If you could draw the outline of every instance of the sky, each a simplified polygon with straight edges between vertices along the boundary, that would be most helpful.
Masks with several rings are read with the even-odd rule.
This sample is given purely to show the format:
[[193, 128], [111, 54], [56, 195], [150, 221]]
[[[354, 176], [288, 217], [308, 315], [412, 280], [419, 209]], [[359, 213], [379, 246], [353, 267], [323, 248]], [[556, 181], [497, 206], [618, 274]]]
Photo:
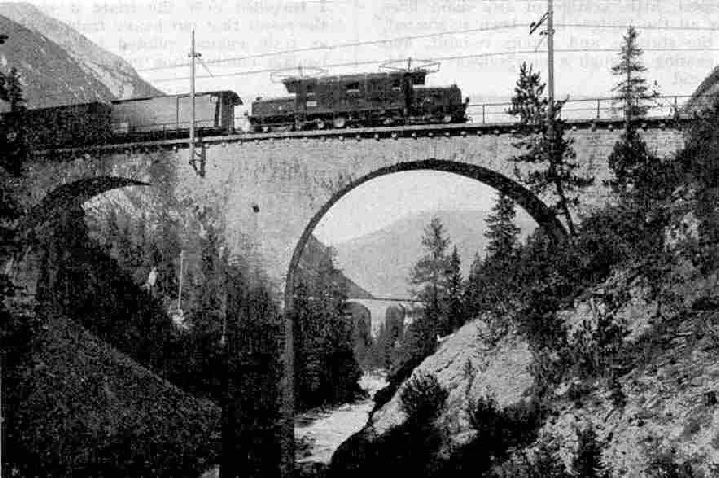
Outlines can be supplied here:
[[451, 173], [431, 171], [414, 171], [390, 174], [369, 181], [352, 190], [335, 204], [322, 219], [314, 231], [316, 237], [328, 245], [332, 245], [379, 230], [406, 215], [431, 210], [489, 210], [493, 205], [496, 195], [494, 190], [477, 181]]
[[[249, 104], [257, 96], [284, 96], [283, 84], [273, 81], [270, 71], [296, 71], [297, 67], [322, 67], [330, 74], [376, 71], [383, 61], [438, 60], [440, 69], [427, 77], [429, 85], [457, 84], [473, 104], [510, 100], [520, 63], [527, 60], [546, 78], [546, 40], [537, 34], [530, 35], [529, 24], [545, 14], [547, 0], [50, 0], [28, 0], [48, 14], [71, 25], [95, 43], [129, 61], [144, 78], [167, 93], [189, 92], [188, 54], [191, 28], [195, 27], [196, 45], [203, 61], [198, 67], [197, 91], [233, 89]], [[554, 0], [556, 97], [561, 98], [607, 97], [617, 80], [609, 70], [617, 62], [623, 34], [631, 23], [638, 29], [647, 79], [655, 81], [664, 95], [690, 95], [719, 62], [719, 3], [715, 0]], [[378, 179], [351, 193], [331, 211], [333, 217], [346, 218], [336, 226], [322, 224], [319, 232], [331, 240], [344, 240], [349, 231], [368, 231], [411, 211], [472, 204], [483, 210], [494, 196], [489, 189], [455, 175], [453, 182], [433, 173], [416, 173], [412, 179], [402, 173]], [[428, 194], [414, 194], [419, 189]]]

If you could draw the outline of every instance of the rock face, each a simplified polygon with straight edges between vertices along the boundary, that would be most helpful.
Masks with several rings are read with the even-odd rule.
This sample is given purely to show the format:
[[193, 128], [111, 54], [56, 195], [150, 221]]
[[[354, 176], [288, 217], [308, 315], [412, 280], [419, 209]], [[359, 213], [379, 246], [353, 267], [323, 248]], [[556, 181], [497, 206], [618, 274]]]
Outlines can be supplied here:
[[131, 65], [119, 57], [104, 50], [67, 25], [46, 15], [34, 6], [23, 3], [1, 3], [0, 8], [0, 30], [8, 35], [9, 39], [0, 51], [0, 69], [5, 72], [14, 66], [20, 71], [24, 89], [24, 94], [30, 108], [48, 107], [76, 103], [159, 95], [163, 93], [140, 78]]
[[[719, 389], [719, 368], [716, 362], [716, 352], [719, 348], [719, 273], [704, 274], [688, 260], [679, 257], [663, 279], [659, 293], [646, 286], [643, 276], [625, 270], [617, 273], [602, 285], [602, 289], [619, 288], [630, 291], [631, 298], [620, 313], [620, 319], [627, 323], [630, 332], [625, 342], [636, 360], [631, 370], [618, 379], [627, 403], [622, 407], [612, 400], [612, 391], [607, 384], [598, 382], [590, 386], [589, 394], [579, 402], [568, 397], [568, 387], [560, 387], [555, 393], [554, 401], [555, 417], [546, 422], [539, 433], [541, 441], [553, 441], [560, 444], [560, 453], [567, 467], [576, 451], [576, 432], [578, 428], [591, 427], [596, 430], [598, 441], [604, 444], [602, 458], [613, 476], [652, 476], [647, 469], [668, 456], [677, 465], [694, 466], [693, 476], [715, 476], [719, 467], [719, 411], [715, 395]], [[583, 301], [568, 316], [570, 323], [576, 323], [590, 314], [588, 304]], [[676, 217], [678, 225], [685, 221], [685, 216]]]
[[[413, 372], [412, 377], [429, 374], [434, 375], [440, 384], [448, 393], [443, 411], [437, 418], [435, 424], [443, 438], [439, 448], [440, 455], [466, 443], [474, 434], [469, 421], [468, 408], [480, 398], [493, 398], [501, 408], [521, 402], [528, 396], [533, 384], [529, 371], [531, 356], [527, 345], [514, 334], [509, 335], [494, 345], [490, 344], [487, 331], [481, 322], [474, 321], [465, 325], [443, 342], [436, 353], [425, 359]], [[366, 452], [375, 456], [376, 451], [372, 451], [374, 445], [381, 442], [388, 434], [405, 424], [408, 418], [402, 407], [401, 400], [402, 389], [408, 385], [406, 381], [387, 403], [374, 412], [364, 428], [340, 448], [333, 458], [334, 473], [345, 466], [354, 470], [364, 460]]]
[[[508, 337], [493, 346], [489, 344], [484, 325], [478, 321], [473, 321], [461, 328], [441, 345], [436, 353], [427, 358], [415, 370], [412, 375], [431, 374], [436, 376], [440, 385], [449, 392], [444, 411], [437, 420], [438, 425], [449, 432], [452, 440], [461, 440], [471, 431], [466, 411], [468, 406], [480, 398], [494, 398], [499, 406], [504, 407], [518, 402], [527, 396], [533, 383], [528, 367], [531, 361], [531, 355], [526, 344], [515, 336]], [[375, 412], [371, 421], [371, 427], [374, 432], [380, 435], [407, 419], [401, 408], [401, 388], [388, 403]]]

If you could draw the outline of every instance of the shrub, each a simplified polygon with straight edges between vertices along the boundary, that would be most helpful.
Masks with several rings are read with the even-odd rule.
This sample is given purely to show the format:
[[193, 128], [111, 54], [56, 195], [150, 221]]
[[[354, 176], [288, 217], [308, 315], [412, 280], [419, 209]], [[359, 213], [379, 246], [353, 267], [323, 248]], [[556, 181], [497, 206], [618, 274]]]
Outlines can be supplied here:
[[609, 476], [605, 469], [601, 456], [602, 448], [601, 444], [598, 442], [595, 430], [590, 427], [576, 430], [578, 442], [578, 450], [573, 462], [574, 475], [583, 478], [603, 478]]
[[401, 403], [401, 407], [408, 416], [410, 420], [415, 420], [425, 422], [432, 420], [440, 413], [444, 406], [449, 393], [440, 385], [435, 375], [420, 373], [413, 376], [407, 383], [400, 393]]
[[674, 449], [670, 449], [657, 452], [651, 457], [646, 471], [647, 475], [653, 478], [695, 478], [699, 476], [694, 470], [691, 464], [687, 462], [680, 465]]

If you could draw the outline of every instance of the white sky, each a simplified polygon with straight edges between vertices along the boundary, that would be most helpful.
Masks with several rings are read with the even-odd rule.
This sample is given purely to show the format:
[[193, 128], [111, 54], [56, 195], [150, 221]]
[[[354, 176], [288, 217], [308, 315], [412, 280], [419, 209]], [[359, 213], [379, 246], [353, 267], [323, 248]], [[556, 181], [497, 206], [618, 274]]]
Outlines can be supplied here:
[[[442, 61], [441, 70], [428, 78], [434, 84], [456, 83], [475, 101], [510, 98], [520, 62], [533, 61], [546, 77], [546, 40], [539, 45], [538, 33], [529, 36], [529, 23], [538, 19], [546, 11], [547, 0], [219, 0], [29, 0], [49, 14], [73, 26], [96, 43], [130, 61], [143, 76], [168, 93], [189, 91], [189, 80], [163, 81], [188, 76], [189, 29], [195, 25], [197, 47], [215, 78], [198, 78], [198, 90], [233, 89], [246, 99], [283, 94], [282, 84], [272, 84], [268, 73], [219, 76], [241, 72], [364, 61], [377, 62], [370, 65], [329, 68], [330, 73], [374, 71], [382, 60], [408, 58], [434, 58], [505, 52], [500, 56]], [[689, 94], [719, 61], [719, 36], [716, 31], [649, 30], [643, 27], [719, 27], [719, 3], [714, 0], [555, 0], [556, 87], [558, 96], [584, 97], [608, 95], [615, 81], [608, 69], [616, 62], [622, 34], [631, 22], [637, 26], [649, 78], [656, 79], [665, 94]], [[505, 24], [517, 27], [389, 42], [376, 45], [303, 52], [218, 63], [214, 61], [278, 51], [483, 28], [498, 28]], [[561, 26], [567, 24], [616, 25], [618, 29]], [[609, 49], [603, 52], [560, 52], [572, 48]], [[659, 48], [693, 48], [699, 51], [650, 51]], [[183, 67], [150, 72], [146, 69], [177, 64]], [[530, 49], [531, 54], [510, 54]], [[208, 72], [199, 66], [198, 76]]]
[[[225, 89], [235, 90], [248, 104], [257, 96], [283, 96], [282, 84], [271, 83], [269, 70], [362, 61], [375, 62], [369, 65], [328, 68], [330, 73], [376, 71], [380, 62], [388, 59], [457, 57], [489, 53], [486, 57], [441, 60], [441, 69], [428, 77], [429, 84], [457, 84], [473, 103], [507, 100], [511, 96], [520, 62], [531, 61], [546, 79], [546, 40], [540, 44], [538, 34], [529, 36], [529, 23], [538, 19], [546, 10], [547, 0], [206, 0], [29, 0], [45, 12], [69, 24], [102, 47], [125, 58], [151, 83], [170, 94], [189, 91], [189, 31], [195, 25], [197, 48], [213, 76], [199, 65], [197, 91]], [[657, 81], [663, 95], [690, 95], [719, 61], [719, 2], [715, 0], [555, 0], [555, 70], [557, 98], [609, 96], [616, 81], [609, 69], [617, 60], [622, 35], [630, 23], [638, 28], [648, 79]], [[324, 224], [319, 232], [331, 240], [346, 239], [347, 231], [371, 230], [408, 211], [476, 205], [484, 209], [489, 199], [487, 189], [457, 176], [452, 182], [429, 173], [418, 173], [411, 181], [402, 173], [375, 180], [349, 195], [331, 213], [350, 222], [335, 226]], [[480, 31], [402, 40], [377, 44], [240, 59], [245, 56], [295, 49], [476, 29]], [[565, 49], [597, 49], [606, 51], [561, 52]], [[182, 67], [159, 70], [149, 69], [178, 64]], [[665, 49], [691, 49], [695, 51], [669, 51]], [[252, 70], [264, 70], [259, 74], [246, 74]]]
[[428, 171], [413, 171], [396, 173], [374, 179], [363, 184], [350, 192], [336, 203], [321, 220], [314, 232], [317, 237], [327, 244], [337, 243], [378, 230], [408, 214], [429, 210], [487, 210], [491, 208], [496, 194], [493, 189], [477, 181], [451, 173]]

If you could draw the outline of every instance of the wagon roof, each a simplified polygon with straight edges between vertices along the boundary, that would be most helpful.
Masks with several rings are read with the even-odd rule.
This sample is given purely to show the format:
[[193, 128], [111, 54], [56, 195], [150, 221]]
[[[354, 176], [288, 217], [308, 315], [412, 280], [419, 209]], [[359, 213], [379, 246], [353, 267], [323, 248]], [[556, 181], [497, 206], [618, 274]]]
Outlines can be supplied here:
[[[191, 93], [182, 93], [180, 94], [168, 95], [154, 96], [130, 98], [128, 99], [114, 100], [110, 103], [116, 104], [134, 101], [143, 101], [161, 98], [166, 98], [189, 97]], [[205, 95], [210, 95], [227, 94], [233, 98], [235, 105], [243, 105], [242, 100], [236, 92], [229, 90], [218, 90], [216, 91], [196, 92], [195, 95], [197, 97]]]

